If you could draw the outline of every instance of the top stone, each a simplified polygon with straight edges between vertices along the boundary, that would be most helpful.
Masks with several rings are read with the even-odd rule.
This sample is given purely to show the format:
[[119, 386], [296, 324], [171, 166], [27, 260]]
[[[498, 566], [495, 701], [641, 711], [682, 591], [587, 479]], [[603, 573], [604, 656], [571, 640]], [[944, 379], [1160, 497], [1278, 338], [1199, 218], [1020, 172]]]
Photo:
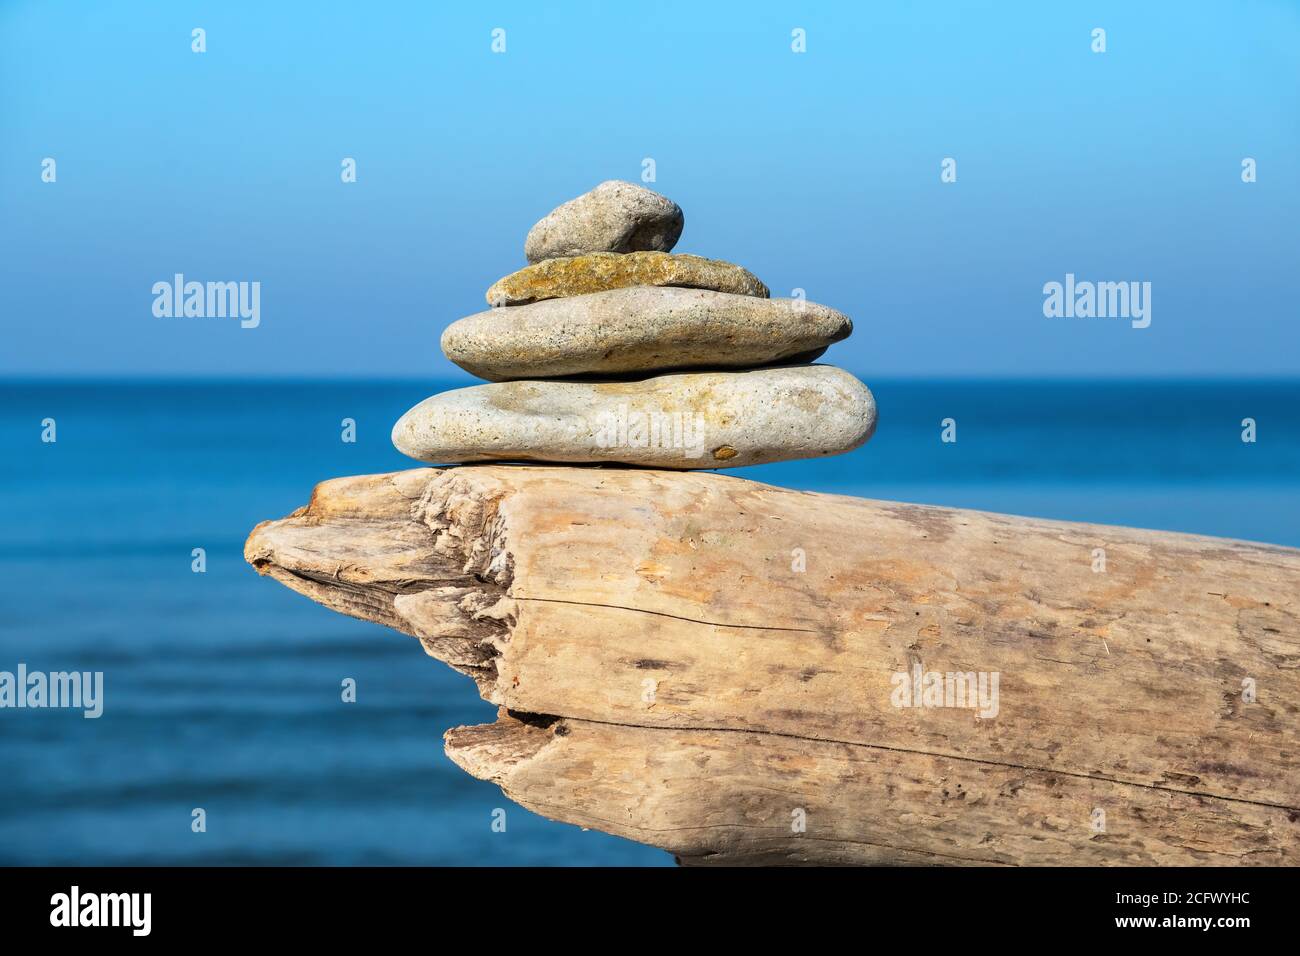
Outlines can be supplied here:
[[529, 262], [601, 252], [669, 251], [675, 246], [684, 226], [684, 214], [677, 204], [652, 191], [628, 182], [611, 180], [602, 183], [589, 192], [559, 206], [531, 228], [525, 242], [525, 253]]

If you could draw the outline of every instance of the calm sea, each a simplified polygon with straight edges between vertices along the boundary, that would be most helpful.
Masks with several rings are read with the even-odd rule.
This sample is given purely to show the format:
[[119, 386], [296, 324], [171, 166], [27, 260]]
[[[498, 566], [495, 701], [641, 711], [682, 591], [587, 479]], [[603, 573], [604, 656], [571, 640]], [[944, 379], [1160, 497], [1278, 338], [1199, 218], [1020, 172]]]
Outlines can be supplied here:
[[[105, 673], [105, 711], [98, 721], [57, 710], [0, 710], [0, 863], [669, 864], [663, 852], [538, 818], [456, 769], [442, 754], [441, 735], [449, 726], [493, 720], [494, 708], [478, 699], [472, 683], [426, 656], [413, 639], [331, 613], [255, 574], [242, 560], [243, 539], [254, 524], [301, 506], [319, 479], [415, 466], [389, 445], [390, 424], [408, 407], [447, 384], [334, 382], [305, 384], [6, 384], [0, 396], [0, 670], [97, 670]], [[1300, 546], [1300, 383], [991, 383], [870, 381], [880, 407], [880, 430], [868, 446], [845, 457], [748, 469], [737, 474], [803, 489], [1220, 535]], [[340, 681], [357, 680], [357, 703], [341, 704]], [[206, 548], [207, 573], [191, 572], [191, 550]], [[939, 441], [944, 418], [956, 420], [956, 443]], [[339, 440], [344, 418], [356, 420], [357, 442]], [[1256, 420], [1257, 442], [1240, 440], [1244, 418]], [[45, 418], [56, 420], [57, 442], [40, 441]], [[190, 829], [193, 809], [206, 811], [206, 833]], [[506, 809], [505, 833], [489, 826], [496, 808]]]

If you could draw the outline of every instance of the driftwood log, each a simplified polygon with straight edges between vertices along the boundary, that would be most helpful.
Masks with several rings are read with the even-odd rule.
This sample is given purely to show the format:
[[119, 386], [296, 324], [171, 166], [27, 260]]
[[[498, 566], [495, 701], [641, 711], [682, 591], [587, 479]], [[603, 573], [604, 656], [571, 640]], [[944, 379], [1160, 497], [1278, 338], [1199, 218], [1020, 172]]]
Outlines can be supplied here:
[[539, 814], [668, 849], [684, 863], [1009, 864], [1284, 864], [1300, 862], [1300, 551], [1252, 543], [789, 491], [723, 475], [601, 468], [483, 465], [338, 479], [318, 485], [305, 509], [255, 528], [245, 550], [254, 568], [332, 609], [418, 636], [428, 653], [473, 678], [482, 697], [501, 706], [497, 723], [447, 732], [450, 759]]

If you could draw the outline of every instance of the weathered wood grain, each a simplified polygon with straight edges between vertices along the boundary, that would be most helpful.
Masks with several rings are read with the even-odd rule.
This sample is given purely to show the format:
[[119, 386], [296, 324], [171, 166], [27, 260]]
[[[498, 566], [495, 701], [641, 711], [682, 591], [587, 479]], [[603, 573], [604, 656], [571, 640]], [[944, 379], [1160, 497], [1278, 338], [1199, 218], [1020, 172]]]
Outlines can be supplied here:
[[[543, 727], [503, 714], [496, 724], [452, 729], [445, 737], [449, 757], [472, 775], [498, 783], [510, 798], [544, 815], [668, 849], [687, 864], [1026, 865], [1153, 865], [1174, 862], [1204, 865], [1283, 864], [1292, 859], [1294, 826], [1277, 810], [1244, 803], [1228, 807], [1201, 797], [974, 760], [752, 732], [647, 728], [564, 719]], [[1105, 833], [1093, 830], [1096, 810], [1106, 811]]]
[[[1300, 842], [1300, 551], [1267, 545], [788, 491], [722, 475], [618, 469], [486, 465], [341, 479], [319, 485], [306, 509], [253, 530], [245, 554], [258, 570], [334, 609], [417, 635], [429, 653], [474, 678], [483, 697], [507, 709], [497, 725], [451, 731], [447, 752], [472, 774], [498, 781], [513, 799], [546, 815], [663, 846], [689, 862], [1295, 863]], [[962, 707], [898, 707], [896, 673], [926, 672], [998, 674], [996, 715]]]

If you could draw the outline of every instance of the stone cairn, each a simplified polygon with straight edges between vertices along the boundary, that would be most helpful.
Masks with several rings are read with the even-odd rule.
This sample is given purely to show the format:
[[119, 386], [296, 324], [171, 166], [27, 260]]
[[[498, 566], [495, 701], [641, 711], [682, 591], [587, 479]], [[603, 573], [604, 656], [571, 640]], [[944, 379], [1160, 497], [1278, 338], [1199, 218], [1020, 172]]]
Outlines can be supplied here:
[[411, 409], [394, 425], [393, 442], [402, 453], [428, 463], [527, 461], [570, 463], [610, 462], [673, 469], [713, 469], [847, 453], [867, 441], [876, 426], [876, 406], [869, 389], [843, 369], [810, 363], [853, 330], [848, 316], [802, 299], [771, 299], [768, 288], [747, 270], [727, 262], [671, 252], [683, 230], [684, 215], [677, 203], [635, 184], [610, 180], [553, 210], [530, 230], [524, 244], [528, 266], [499, 280], [486, 292], [491, 309], [453, 322], [441, 336], [442, 351], [456, 365], [492, 383], [438, 393]]

